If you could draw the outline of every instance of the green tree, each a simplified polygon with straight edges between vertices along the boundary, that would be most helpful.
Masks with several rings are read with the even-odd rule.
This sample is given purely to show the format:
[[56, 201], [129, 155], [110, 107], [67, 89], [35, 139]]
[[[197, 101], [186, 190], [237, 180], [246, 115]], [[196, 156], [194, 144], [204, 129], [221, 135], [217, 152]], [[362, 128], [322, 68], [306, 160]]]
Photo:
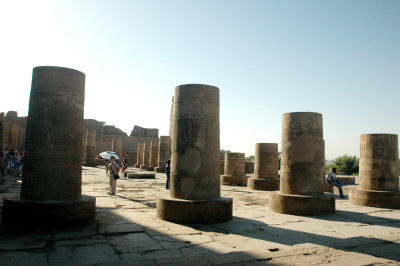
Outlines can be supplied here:
[[359, 171], [359, 160], [356, 156], [342, 155], [344, 156], [337, 157], [334, 161], [332, 167], [336, 167], [339, 173], [340, 172], [341, 172], [347, 175], [357, 174]]
[[245, 157], [245, 161], [250, 162], [254, 162], [255, 160], [255, 156], [253, 155], [249, 155], [251, 156]]

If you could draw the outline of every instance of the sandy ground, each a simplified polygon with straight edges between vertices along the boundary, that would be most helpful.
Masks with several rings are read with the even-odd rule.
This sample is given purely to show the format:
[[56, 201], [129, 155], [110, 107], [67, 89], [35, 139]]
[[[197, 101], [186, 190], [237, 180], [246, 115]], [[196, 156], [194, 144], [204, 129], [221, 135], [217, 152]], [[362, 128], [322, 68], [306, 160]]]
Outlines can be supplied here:
[[[160, 220], [155, 217], [157, 195], [165, 193], [165, 174], [157, 174], [155, 179], [140, 180], [123, 178], [118, 181], [117, 196], [107, 196], [108, 182], [104, 168], [83, 167], [83, 194], [96, 196], [96, 223], [90, 226], [74, 229], [18, 235], [0, 231], [0, 265], [170, 265], [254, 265], [261, 264], [284, 265], [324, 265], [328, 264], [341, 265], [400, 265], [400, 210], [353, 206], [345, 199], [336, 198], [336, 214], [310, 217], [295, 216], [273, 213], [268, 208], [268, 192], [250, 190], [245, 187], [229, 186], [221, 186], [222, 197], [233, 197], [234, 211], [232, 220], [224, 223], [205, 225], [194, 224], [190, 225], [176, 224]], [[2, 198], [19, 195], [21, 181], [7, 175], [5, 182], [0, 185], [0, 202], [2, 211]]]

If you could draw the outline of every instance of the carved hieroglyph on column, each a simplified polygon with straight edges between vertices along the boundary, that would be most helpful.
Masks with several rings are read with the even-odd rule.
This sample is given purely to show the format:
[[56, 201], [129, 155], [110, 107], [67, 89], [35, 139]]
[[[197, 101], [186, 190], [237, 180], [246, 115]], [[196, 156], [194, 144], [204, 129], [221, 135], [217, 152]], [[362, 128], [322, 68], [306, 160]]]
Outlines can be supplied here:
[[155, 172], [160, 173], [164, 173], [165, 171], [165, 167], [168, 159], [169, 161], [171, 154], [171, 140], [170, 136], [160, 136], [159, 143], [159, 152], [158, 165], [155, 169]]
[[307, 112], [283, 113], [282, 130], [282, 147], [281, 162], [280, 192], [275, 192], [270, 194], [269, 207], [275, 212], [299, 215], [311, 215], [335, 212], [335, 202], [334, 197], [325, 195], [323, 186], [325, 157], [322, 121], [322, 114]]
[[399, 170], [398, 135], [394, 134], [365, 134], [360, 136], [360, 156], [359, 165], [360, 169], [359, 176], [359, 187], [350, 190], [349, 197], [349, 202], [356, 205], [387, 208], [391, 208], [400, 209]]
[[143, 160], [144, 156], [143, 158], [144, 152], [144, 143], [138, 143], [137, 156], [137, 161], [135, 165], [133, 166], [136, 168], [140, 168], [141, 165], [143, 165]]
[[278, 166], [279, 166], [278, 155], [278, 143], [256, 143], [255, 152], [255, 167], [254, 171], [255, 173], [254, 178], [249, 178], [248, 185], [249, 189], [270, 191], [279, 189]]
[[171, 185], [170, 196], [158, 197], [157, 210], [157, 216], [165, 220], [186, 223], [210, 223], [226, 221], [232, 218], [232, 198], [220, 198], [219, 161], [220, 136], [219, 127], [219, 88], [211, 86], [195, 84], [176, 86], [174, 99], [171, 156]]
[[246, 186], [247, 182], [248, 176], [245, 175], [245, 154], [243, 153], [234, 153], [226, 152], [225, 154], [225, 158], [224, 175], [221, 176], [221, 184], [225, 185], [229, 185]]
[[3, 219], [3, 225], [22, 229], [33, 228], [40, 228], [47, 229], [57, 227], [70, 227], [93, 223], [95, 218], [95, 198], [81, 195], [82, 181], [82, 147], [85, 75], [81, 72], [72, 69], [57, 67], [37, 67], [33, 69], [32, 85], [29, 106], [26, 135], [26, 151], [24, 159], [24, 168], [20, 198], [4, 198]]

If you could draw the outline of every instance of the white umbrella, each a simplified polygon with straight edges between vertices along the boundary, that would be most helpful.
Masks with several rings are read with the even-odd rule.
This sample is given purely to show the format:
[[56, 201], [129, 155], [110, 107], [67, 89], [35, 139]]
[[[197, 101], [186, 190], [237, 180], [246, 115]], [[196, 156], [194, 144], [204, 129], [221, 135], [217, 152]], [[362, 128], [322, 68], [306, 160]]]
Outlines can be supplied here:
[[116, 160], [117, 159], [120, 159], [118, 155], [117, 154], [117, 153], [110, 151], [106, 151], [99, 154], [102, 158], [109, 160], [112, 157], [110, 156], [114, 156]]

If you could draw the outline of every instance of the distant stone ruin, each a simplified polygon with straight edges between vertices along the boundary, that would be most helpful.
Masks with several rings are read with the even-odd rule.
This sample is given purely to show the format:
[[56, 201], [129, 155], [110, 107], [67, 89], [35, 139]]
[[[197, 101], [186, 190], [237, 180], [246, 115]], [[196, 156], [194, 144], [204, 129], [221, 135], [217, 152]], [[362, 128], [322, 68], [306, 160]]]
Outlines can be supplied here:
[[135, 125], [132, 131], [131, 132], [130, 136], [141, 137], [158, 137], [158, 132], [159, 130], [155, 128], [143, 128], [139, 126]]
[[26, 131], [27, 117], [18, 117], [17, 111], [8, 111], [6, 115], [4, 113], [0, 113], [0, 150], [10, 149], [11, 150], [21, 150], [25, 149], [25, 135]]

